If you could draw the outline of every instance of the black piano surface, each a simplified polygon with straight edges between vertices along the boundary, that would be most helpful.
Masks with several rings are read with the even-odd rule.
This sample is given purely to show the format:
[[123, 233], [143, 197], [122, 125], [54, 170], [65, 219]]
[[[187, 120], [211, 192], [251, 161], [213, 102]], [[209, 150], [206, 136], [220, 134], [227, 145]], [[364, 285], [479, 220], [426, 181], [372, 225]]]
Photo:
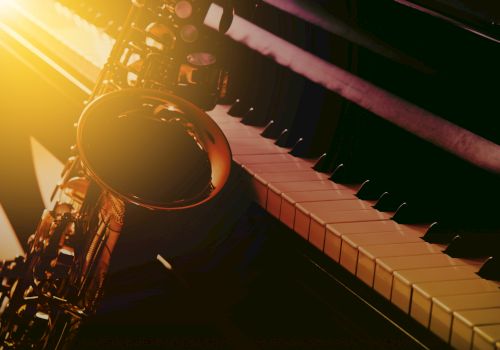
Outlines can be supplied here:
[[[273, 349], [442, 348], [446, 345], [411, 320], [293, 234], [256, 205], [240, 189], [242, 173], [237, 169], [223, 195], [210, 205], [183, 213], [157, 215], [136, 210], [117, 248], [105, 299], [97, 315], [82, 331], [76, 342], [76, 349], [124, 348], [139, 349]], [[334, 182], [349, 184], [370, 180], [372, 185], [364, 198], [376, 200], [387, 191], [379, 210], [393, 212], [406, 203], [396, 220], [401, 223], [439, 224], [429, 241], [451, 244], [450, 254], [456, 257], [493, 257], [500, 260], [499, 175], [471, 164], [395, 126], [351, 102], [238, 43], [223, 37], [215, 48], [232, 75], [226, 104], [234, 104], [232, 111], [248, 125], [268, 126], [264, 135], [283, 147], [291, 147], [295, 156], [310, 159], [324, 155], [315, 167], [320, 172], [331, 174]], [[314, 1], [315, 7], [361, 34], [368, 42], [382, 44], [383, 52], [375, 52], [362, 43], [353, 43], [347, 36], [331, 33], [263, 1], [233, 0], [237, 14], [297, 46], [490, 141], [499, 142], [498, 82], [500, 78], [500, 51], [497, 8], [488, 2], [434, 1], [414, 1], [418, 8], [390, 0]], [[28, 163], [28, 136], [34, 128], [62, 160], [70, 141], [72, 119], [55, 116], [55, 112], [78, 117], [79, 102], [65, 100], [56, 86], [63, 85], [53, 73], [41, 72], [48, 80], [26, 68], [26, 78], [44, 92], [43, 103], [33, 103], [20, 111], [18, 103], [4, 95], [1, 111], [27, 123], [5, 131], [19, 138], [19, 158]], [[66, 7], [115, 36], [129, 2], [60, 0]], [[1, 199], [18, 232], [27, 232], [39, 215], [42, 205], [39, 198], [21, 200], [34, 206], [27, 218], [19, 216], [19, 194], [6, 183]], [[34, 175], [28, 166], [18, 170], [7, 165], [9, 172], [28, 174], [23, 188], [30, 193], [36, 192]], [[2, 87], [16, 86], [15, 91], [23, 91], [19, 78], [3, 74]], [[154, 258], [159, 252], [173, 263], [176, 273], [169, 273]], [[35, 124], [37, 114], [53, 116], [54, 120], [44, 118], [43, 129]], [[420, 8], [431, 10], [454, 21], [428, 14]], [[22, 62], [4, 53], [13, 65], [23, 66]], [[5, 182], [22, 184], [10, 174]], [[22, 96], [29, 101], [41, 96]]]

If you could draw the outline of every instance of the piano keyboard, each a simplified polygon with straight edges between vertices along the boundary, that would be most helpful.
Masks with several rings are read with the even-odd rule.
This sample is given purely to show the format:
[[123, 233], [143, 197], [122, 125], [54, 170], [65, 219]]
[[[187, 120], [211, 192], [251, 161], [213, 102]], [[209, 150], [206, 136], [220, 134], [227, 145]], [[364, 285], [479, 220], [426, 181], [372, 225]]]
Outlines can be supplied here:
[[[427, 243], [422, 238], [427, 230], [427, 225], [411, 225], [399, 224], [390, 219], [394, 213], [381, 212], [373, 208], [374, 202], [360, 200], [356, 195], [359, 185], [344, 185], [333, 182], [327, 176], [312, 169], [314, 161], [297, 158], [286, 152], [291, 149], [280, 148], [267, 139], [258, 140], [263, 128], [248, 126], [227, 114], [228, 106], [219, 105], [209, 114], [225, 132], [231, 146], [234, 161], [247, 172], [256, 201], [266, 210], [310, 243], [413, 318], [455, 348], [498, 349], [500, 321], [500, 282], [483, 279], [476, 274], [485, 259], [456, 259], [443, 253], [444, 245]], [[498, 326], [487, 328], [492, 323]], [[258, 144], [254, 148], [248, 144]]]
[[[297, 157], [291, 154], [296, 148], [298, 138], [286, 138], [287, 134], [283, 128], [274, 131], [274, 139], [260, 136], [270, 130], [268, 120], [264, 118], [255, 126], [249, 125], [248, 111], [251, 103], [242, 101], [241, 113], [235, 113], [236, 106], [219, 105], [209, 114], [223, 130], [229, 141], [232, 150], [234, 162], [245, 171], [255, 201], [306, 241], [345, 269], [416, 321], [453, 347], [459, 349], [500, 349], [500, 281], [480, 277], [477, 273], [488, 257], [452, 257], [444, 253], [450, 240], [442, 243], [430, 243], [426, 236], [432, 229], [429, 222], [401, 223], [394, 220], [398, 206], [390, 205], [382, 210], [376, 209], [378, 195], [375, 199], [362, 200], [356, 195], [363, 186], [355, 181], [334, 182], [330, 179], [331, 171], [321, 172], [314, 170], [318, 160], [317, 153], [307, 153], [308, 157]], [[96, 43], [93, 48], [85, 45], [76, 45], [71, 48], [98, 68], [103, 62], [94, 55], [105, 53], [102, 48], [109, 47], [110, 41], [94, 30], [78, 31], [79, 41]], [[296, 78], [281, 72], [283, 85]], [[247, 88], [257, 88], [266, 82], [265, 78]], [[261, 64], [263, 73], [269, 68], [269, 61]], [[284, 120], [274, 120], [275, 125], [285, 126]], [[294, 130], [288, 129], [288, 136], [298, 131], [296, 125]], [[66, 9], [59, 10], [66, 14], [65, 21], [70, 17]], [[317, 120], [316, 116], [311, 115], [311, 123]], [[321, 129], [311, 133], [321, 134]], [[275, 145], [281, 140], [282, 147]]]

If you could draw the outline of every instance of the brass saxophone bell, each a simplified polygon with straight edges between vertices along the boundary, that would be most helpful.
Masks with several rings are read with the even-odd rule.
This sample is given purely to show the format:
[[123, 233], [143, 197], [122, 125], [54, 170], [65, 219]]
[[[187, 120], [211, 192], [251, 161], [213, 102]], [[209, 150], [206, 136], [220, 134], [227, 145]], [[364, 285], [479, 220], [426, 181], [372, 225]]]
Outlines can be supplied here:
[[98, 98], [88, 105], [80, 117], [77, 130], [77, 145], [84, 168], [99, 185], [126, 201], [151, 209], [172, 210], [192, 207], [208, 201], [220, 191], [229, 176], [231, 157], [229, 145], [223, 133], [214, 121], [203, 111], [186, 100], [168, 93], [154, 90], [129, 89], [110, 93]]

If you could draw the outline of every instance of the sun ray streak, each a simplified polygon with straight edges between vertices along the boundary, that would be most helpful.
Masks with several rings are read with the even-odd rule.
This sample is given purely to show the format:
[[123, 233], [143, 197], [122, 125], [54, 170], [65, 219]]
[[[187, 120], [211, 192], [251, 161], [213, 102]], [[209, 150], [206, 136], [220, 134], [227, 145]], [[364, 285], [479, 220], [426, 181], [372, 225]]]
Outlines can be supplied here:
[[31, 137], [31, 145], [33, 164], [38, 185], [42, 200], [46, 208], [51, 208], [51, 201], [50, 199], [53, 191], [60, 178], [64, 166], [62, 162], [58, 159], [38, 141], [33, 137]]
[[22, 247], [12, 226], [3, 208], [0, 203], [0, 260], [11, 259], [19, 255], [24, 254]]

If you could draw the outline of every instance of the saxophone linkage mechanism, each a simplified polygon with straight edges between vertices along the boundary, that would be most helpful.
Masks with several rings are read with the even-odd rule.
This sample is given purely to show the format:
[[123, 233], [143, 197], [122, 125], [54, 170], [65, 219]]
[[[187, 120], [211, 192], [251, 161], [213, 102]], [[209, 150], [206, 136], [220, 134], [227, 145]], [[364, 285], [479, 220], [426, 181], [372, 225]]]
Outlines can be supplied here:
[[[177, 210], [196, 206], [213, 198], [223, 187], [229, 175], [231, 155], [226, 138], [218, 127], [204, 111], [213, 108], [218, 99], [224, 96], [228, 77], [217, 61], [216, 53], [210, 50], [216, 39], [216, 33], [203, 26], [203, 20], [211, 2], [203, 0], [133, 0], [129, 15], [78, 123], [75, 153], [68, 159], [59, 184], [54, 190], [52, 210], [44, 210], [40, 223], [29, 239], [27, 254], [8, 261], [0, 262], [0, 350], [17, 349], [68, 349], [80, 325], [95, 312], [102, 293], [111, 255], [126, 218], [127, 205], [133, 204], [155, 210]], [[225, 28], [232, 17], [232, 8], [226, 6], [221, 22]]]

